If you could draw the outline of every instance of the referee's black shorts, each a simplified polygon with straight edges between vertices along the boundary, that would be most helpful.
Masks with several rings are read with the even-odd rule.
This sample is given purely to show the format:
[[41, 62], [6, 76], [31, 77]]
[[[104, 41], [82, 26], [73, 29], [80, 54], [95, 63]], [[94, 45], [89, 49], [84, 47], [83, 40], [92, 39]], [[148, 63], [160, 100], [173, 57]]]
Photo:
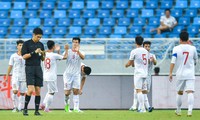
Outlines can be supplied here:
[[26, 66], [25, 68], [26, 76], [26, 80], [27, 86], [30, 85], [32, 85], [42, 87], [43, 85], [43, 72], [41, 66]]

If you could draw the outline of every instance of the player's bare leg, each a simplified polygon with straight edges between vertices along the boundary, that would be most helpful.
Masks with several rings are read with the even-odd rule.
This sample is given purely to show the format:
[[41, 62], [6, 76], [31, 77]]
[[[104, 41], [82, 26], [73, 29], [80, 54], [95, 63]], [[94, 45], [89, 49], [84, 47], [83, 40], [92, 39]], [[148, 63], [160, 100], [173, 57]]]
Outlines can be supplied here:
[[186, 91], [188, 95], [188, 111], [187, 116], [190, 117], [192, 116], [192, 113], [194, 101], [194, 93], [193, 95], [194, 91], [188, 90], [190, 91]]
[[71, 90], [65, 90], [65, 112], [71, 112], [70, 107], [70, 96]]
[[13, 90], [12, 99], [14, 108], [13, 106], [13, 108], [12, 112], [17, 112], [18, 111], [17, 106], [17, 96], [18, 90]]
[[177, 107], [177, 111], [176, 109], [175, 113], [177, 116], [181, 116], [181, 111], [182, 99], [183, 91], [178, 91], [177, 94], [176, 101]]
[[138, 108], [138, 112], [145, 112], [144, 105], [144, 97], [142, 91], [142, 89], [136, 89], [137, 93], [137, 96], [139, 104]]

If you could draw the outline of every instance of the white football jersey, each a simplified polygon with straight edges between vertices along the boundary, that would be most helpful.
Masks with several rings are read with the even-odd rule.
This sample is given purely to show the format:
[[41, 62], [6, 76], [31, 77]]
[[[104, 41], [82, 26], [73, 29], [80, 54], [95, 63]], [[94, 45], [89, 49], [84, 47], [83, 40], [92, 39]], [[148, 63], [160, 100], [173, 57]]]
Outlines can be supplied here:
[[198, 58], [197, 52], [195, 47], [191, 45], [187, 44], [181, 44], [173, 48], [173, 51], [171, 63], [174, 63], [176, 68], [177, 68], [176, 75], [176, 76], [178, 80], [182, 80], [195, 79], [195, 65]]
[[[81, 74], [81, 59], [79, 55], [78, 56], [77, 52], [73, 52], [70, 48], [68, 51], [68, 56], [66, 62], [66, 68], [64, 74], [72, 74], [76, 75]], [[78, 51], [80, 52], [84, 55], [86, 54], [82, 51]], [[63, 54], [65, 54], [64, 52]]]
[[138, 47], [140, 48], [137, 48], [131, 51], [130, 57], [129, 60], [134, 60], [134, 64], [135, 68], [134, 73], [135, 76], [142, 77], [146, 78], [148, 74], [148, 66], [149, 52], [145, 49], [142, 47]]
[[156, 56], [154, 54], [150, 53], [149, 52], [149, 57], [150, 61], [148, 67], [148, 76], [151, 76], [154, 63], [152, 63], [154, 62], [150, 60], [153, 58], [156, 60]]
[[17, 81], [26, 81], [25, 70], [25, 61], [22, 56], [21, 56], [16, 53], [12, 54], [9, 61], [9, 65], [13, 66], [12, 70], [13, 68], [12, 75], [12, 81], [16, 80]]
[[50, 52], [46, 52], [46, 54], [45, 59], [43, 63], [44, 63], [44, 70], [43, 75], [44, 81], [53, 81], [57, 80], [57, 60], [62, 60], [63, 58], [63, 56], [56, 53]]

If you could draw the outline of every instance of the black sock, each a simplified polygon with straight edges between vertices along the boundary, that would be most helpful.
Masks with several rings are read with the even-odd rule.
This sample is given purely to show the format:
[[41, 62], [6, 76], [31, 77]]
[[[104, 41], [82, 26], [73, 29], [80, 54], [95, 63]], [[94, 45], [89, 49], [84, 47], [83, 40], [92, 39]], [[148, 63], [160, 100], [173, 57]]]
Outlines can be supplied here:
[[37, 112], [39, 110], [39, 106], [41, 97], [39, 96], [35, 96], [35, 111]]
[[25, 98], [25, 102], [24, 109], [27, 109], [29, 102], [31, 98], [31, 96], [26, 95]]

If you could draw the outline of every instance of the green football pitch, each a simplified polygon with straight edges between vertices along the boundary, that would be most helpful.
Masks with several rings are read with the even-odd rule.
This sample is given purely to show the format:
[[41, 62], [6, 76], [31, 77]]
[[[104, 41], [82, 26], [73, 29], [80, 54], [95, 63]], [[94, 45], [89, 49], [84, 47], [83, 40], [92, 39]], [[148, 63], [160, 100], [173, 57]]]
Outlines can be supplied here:
[[29, 110], [29, 116], [23, 116], [21, 112], [16, 113], [12, 113], [11, 110], [0, 110], [0, 120], [199, 120], [200, 118], [200, 110], [194, 110], [193, 112], [193, 116], [191, 117], [187, 117], [187, 111], [185, 110], [182, 111], [182, 116], [177, 116], [174, 114], [174, 110], [155, 110], [151, 113], [138, 113], [133, 111], [123, 110], [84, 110], [84, 112], [82, 113], [77, 113], [71, 112], [73, 113], [67, 113], [62, 110], [53, 110], [52, 112], [48, 113], [41, 111], [39, 112], [43, 115], [41, 116], [34, 116], [34, 111]]

